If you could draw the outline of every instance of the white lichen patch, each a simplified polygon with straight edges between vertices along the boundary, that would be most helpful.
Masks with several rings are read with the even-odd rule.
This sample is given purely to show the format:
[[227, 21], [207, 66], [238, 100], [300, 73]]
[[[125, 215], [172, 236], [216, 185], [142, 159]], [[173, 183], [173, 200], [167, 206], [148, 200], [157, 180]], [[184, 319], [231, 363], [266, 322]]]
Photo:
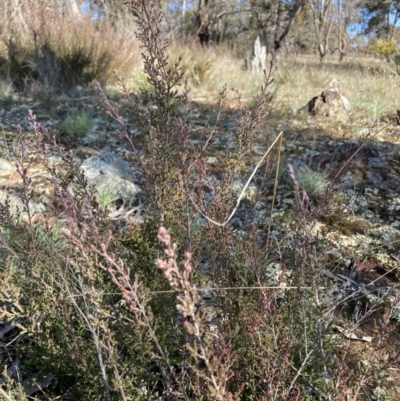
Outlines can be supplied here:
[[382, 225], [382, 226], [372, 228], [367, 230], [366, 234], [376, 238], [379, 238], [385, 242], [389, 241], [393, 241], [400, 238], [400, 231], [391, 226]]
[[[246, 189], [243, 195], [242, 199], [246, 199], [250, 201], [254, 201], [256, 197], [257, 191], [255, 184], [251, 183]], [[232, 191], [238, 196], [240, 195], [245, 187], [245, 181], [243, 180], [238, 179], [233, 183], [232, 187]]]
[[368, 187], [364, 189], [365, 194], [372, 194], [377, 195], [379, 193], [379, 189], [377, 188], [370, 188]]
[[376, 260], [376, 263], [384, 267], [386, 271], [398, 267], [398, 262], [394, 260], [387, 254], [382, 252], [379, 252], [373, 255]]
[[395, 212], [400, 211], [400, 198], [398, 197], [396, 197], [392, 199], [387, 199], [387, 209], [390, 211]]
[[369, 205], [366, 199], [363, 195], [358, 194], [351, 191], [351, 193], [349, 193], [350, 197], [347, 205], [346, 208], [347, 211], [352, 214], [355, 213], [364, 213], [368, 211]]
[[279, 263], [273, 263], [269, 265], [268, 265], [265, 270], [265, 277], [267, 281], [267, 285], [280, 285], [285, 284], [287, 277], [288, 279], [291, 275], [291, 271], [286, 271], [283, 275], [282, 265]]
[[346, 247], [350, 247], [356, 249], [360, 251], [366, 252], [370, 250], [373, 245], [378, 245], [377, 241], [366, 235], [358, 234], [349, 237], [345, 236], [339, 236], [338, 241], [339, 245]]
[[269, 284], [273, 285], [277, 283], [282, 274], [282, 269], [281, 264], [277, 263], [274, 263], [267, 266], [265, 272], [265, 276], [267, 280], [268, 284]]
[[318, 235], [325, 230], [326, 230], [327, 225], [321, 222], [318, 221], [314, 223], [310, 226], [310, 234], [314, 236], [314, 235], [316, 236]]

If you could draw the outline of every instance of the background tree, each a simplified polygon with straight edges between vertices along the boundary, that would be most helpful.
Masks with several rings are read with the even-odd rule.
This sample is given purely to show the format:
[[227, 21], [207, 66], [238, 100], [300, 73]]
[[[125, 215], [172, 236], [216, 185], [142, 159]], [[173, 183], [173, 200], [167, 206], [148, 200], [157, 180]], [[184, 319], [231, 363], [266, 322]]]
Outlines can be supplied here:
[[305, 2], [304, 0], [301, 0], [289, 2], [282, 0], [280, 0], [277, 5], [276, 18], [274, 28], [274, 46], [273, 48], [275, 53], [278, 53], [282, 46], [282, 44], [289, 32], [293, 25], [293, 23], [299, 14], [304, 6]]
[[331, 33], [334, 17], [333, 13], [332, 0], [308, 0], [312, 14], [314, 23], [315, 30], [318, 42], [318, 50], [321, 62], [323, 62], [326, 55], [329, 49], [329, 41]]
[[368, 35], [371, 34], [376, 34], [378, 38], [385, 39], [388, 43], [393, 39], [395, 27], [400, 18], [400, 0], [385, 0], [381, 1], [371, 0], [361, 0], [359, 3], [359, 7], [364, 23], [364, 33]]
[[216, 36], [216, 43], [222, 43], [225, 39], [230, 40], [237, 39], [241, 33], [249, 31], [246, 15], [248, 16], [251, 11], [251, 7], [243, 2], [239, 3], [235, 0], [231, 0], [229, 5], [227, 1], [221, 1], [217, 2], [218, 6], [218, 11], [216, 14]]
[[202, 46], [208, 46], [210, 37], [209, 24], [210, 21], [209, 16], [208, 6], [209, 0], [199, 0], [198, 7], [198, 26], [197, 35]]
[[350, 39], [349, 31], [351, 26], [355, 23], [360, 22], [360, 20], [357, 7], [353, 0], [333, 0], [333, 16], [334, 20], [332, 29], [332, 33], [334, 38], [334, 42], [332, 52], [339, 51], [339, 61], [343, 61], [346, 54], [347, 48], [348, 43]]
[[345, 54], [346, 40], [347, 32], [347, 28], [348, 23], [345, 14], [344, 0], [337, 0], [335, 9], [336, 13], [337, 21], [337, 30], [336, 28], [337, 33], [336, 38], [337, 36], [337, 49], [339, 52], [339, 61], [343, 61]]
[[305, 0], [294, 0], [290, 1], [278, 0], [250, 0], [251, 15], [249, 25], [254, 32], [254, 36], [260, 36], [262, 40], [261, 40], [267, 47], [267, 52], [272, 50], [277, 53], [278, 53], [282, 46], [283, 42], [289, 33], [296, 18], [300, 13], [305, 4]]

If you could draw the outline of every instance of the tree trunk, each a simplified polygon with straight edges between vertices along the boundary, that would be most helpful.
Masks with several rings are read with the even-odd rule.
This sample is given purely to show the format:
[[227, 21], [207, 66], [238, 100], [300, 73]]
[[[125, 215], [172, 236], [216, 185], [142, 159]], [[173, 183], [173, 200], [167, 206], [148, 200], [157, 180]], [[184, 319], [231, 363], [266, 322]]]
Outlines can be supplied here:
[[320, 43], [318, 47], [318, 49], [320, 57], [320, 62], [323, 63], [325, 59], [326, 54], [328, 49], [326, 44]]
[[199, 27], [197, 31], [197, 35], [200, 41], [201, 46], [208, 46], [209, 42], [210, 35], [209, 32], [209, 22], [208, 5], [208, 1], [210, 0], [199, 0], [198, 13], [198, 23]]
[[338, 48], [339, 52], [339, 62], [341, 62], [343, 61], [346, 54], [345, 51], [346, 42], [345, 39], [342, 39], [341, 43], [340, 43]]
[[[284, 1], [280, 0], [278, 6], [276, 14], [275, 26], [274, 37], [273, 62], [277, 67], [279, 59], [279, 54], [282, 44], [289, 32], [293, 23], [303, 8], [305, 1], [303, 0], [298, 0], [295, 4], [292, 11], [287, 20], [283, 24], [283, 18], [284, 14], [283, 9], [283, 2]], [[282, 26], [284, 27], [282, 31]]]
[[339, 61], [340, 62], [342, 62], [345, 56], [345, 49], [346, 45], [345, 34], [349, 20], [345, 17], [344, 4], [340, 1], [342, 0], [337, 0], [337, 12], [338, 30], [337, 37], [338, 41]]
[[331, 12], [332, 0], [308, 0], [310, 6], [313, 14], [314, 24], [316, 34], [318, 41], [318, 52], [320, 56], [320, 62], [323, 62], [329, 48], [329, 41], [333, 20], [332, 16], [328, 17], [329, 13]]

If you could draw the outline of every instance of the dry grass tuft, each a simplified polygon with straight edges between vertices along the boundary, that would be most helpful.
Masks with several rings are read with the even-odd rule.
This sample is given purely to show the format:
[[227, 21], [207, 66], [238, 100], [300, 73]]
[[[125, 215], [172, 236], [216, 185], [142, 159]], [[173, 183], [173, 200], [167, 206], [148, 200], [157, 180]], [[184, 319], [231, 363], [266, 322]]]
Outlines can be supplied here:
[[70, 8], [61, 8], [55, 0], [46, 2], [19, 2], [17, 9], [8, 2], [0, 9], [0, 73], [13, 79], [15, 84], [20, 87], [33, 80], [37, 80], [47, 86], [57, 88], [68, 88], [78, 85], [87, 85], [96, 80], [104, 84], [108, 83], [113, 80], [113, 70], [116, 69], [128, 74], [139, 58], [138, 44], [133, 34], [132, 21], [121, 19], [113, 23], [108, 19], [94, 20], [91, 15], [74, 13]]

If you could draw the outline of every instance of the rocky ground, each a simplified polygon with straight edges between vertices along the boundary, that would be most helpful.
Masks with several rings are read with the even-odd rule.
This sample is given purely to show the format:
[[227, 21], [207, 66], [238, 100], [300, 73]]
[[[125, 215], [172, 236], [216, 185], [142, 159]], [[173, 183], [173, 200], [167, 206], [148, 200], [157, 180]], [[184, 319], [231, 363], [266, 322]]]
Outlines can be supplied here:
[[[364, 293], [371, 305], [378, 305], [383, 296], [392, 300], [389, 310], [392, 328], [386, 344], [390, 350], [393, 366], [399, 366], [398, 354], [394, 351], [400, 344], [399, 326], [400, 318], [400, 304], [397, 304], [400, 252], [400, 128], [397, 124], [395, 115], [370, 126], [357, 127], [357, 110], [351, 110], [346, 103], [344, 110], [334, 111], [326, 103], [322, 105], [322, 112], [315, 111], [314, 105], [324, 102], [320, 95], [298, 113], [280, 114], [280, 106], [272, 104], [269, 118], [266, 124], [266, 135], [276, 135], [283, 130], [282, 168], [273, 217], [272, 235], [279, 236], [293, 197], [293, 186], [284, 169], [290, 162], [299, 178], [299, 184], [317, 200], [322, 191], [330, 185], [341, 206], [340, 211], [320, 219], [311, 227], [314, 233], [322, 236], [328, 244], [326, 251], [334, 262], [335, 270], [321, 265], [321, 273], [347, 295]], [[114, 220], [142, 219], [140, 212], [145, 206], [140, 199], [140, 186], [134, 170], [126, 161], [127, 147], [115, 133], [118, 125], [108, 117], [97, 93], [80, 90], [72, 96], [61, 96], [45, 102], [39, 102], [22, 96], [0, 109], [0, 203], [9, 197], [13, 210], [22, 209], [20, 178], [16, 171], [12, 155], [18, 148], [19, 135], [17, 125], [30, 136], [33, 130], [29, 125], [28, 110], [32, 109], [38, 121], [57, 137], [68, 150], [72, 150], [90, 184], [95, 185], [100, 203], [109, 208], [109, 217]], [[53, 221], [56, 208], [53, 185], [44, 165], [35, 159], [29, 171], [34, 191], [30, 206], [38, 221]], [[233, 105], [223, 116], [219, 133], [214, 144], [215, 153], [207, 156], [211, 172], [217, 163], [219, 149], [224, 147], [231, 131], [235, 130], [235, 109]], [[77, 135], [63, 135], [60, 129], [66, 116], [85, 110], [93, 117], [93, 124], [87, 132]], [[216, 106], [205, 99], [194, 99], [190, 119], [194, 130], [202, 128], [216, 114]], [[356, 332], [348, 333], [338, 323], [337, 330], [343, 337], [353, 336], [355, 340], [373, 341], [377, 334], [378, 321], [375, 317], [364, 321]], [[260, 226], [266, 225], [269, 215], [271, 197], [257, 203], [257, 219]], [[261, 138], [255, 149], [254, 165], [265, 150], [265, 138]], [[243, 205], [235, 217], [236, 228], [240, 230]], [[245, 196], [251, 200], [256, 190], [252, 183]], [[238, 193], [247, 179], [248, 175], [236, 183]], [[50, 159], [56, 166], [60, 159], [55, 153]], [[354, 309], [354, 321], [360, 312]], [[246, 170], [250, 173], [253, 167], [249, 165]], [[271, 277], [275, 276], [271, 266]]]

